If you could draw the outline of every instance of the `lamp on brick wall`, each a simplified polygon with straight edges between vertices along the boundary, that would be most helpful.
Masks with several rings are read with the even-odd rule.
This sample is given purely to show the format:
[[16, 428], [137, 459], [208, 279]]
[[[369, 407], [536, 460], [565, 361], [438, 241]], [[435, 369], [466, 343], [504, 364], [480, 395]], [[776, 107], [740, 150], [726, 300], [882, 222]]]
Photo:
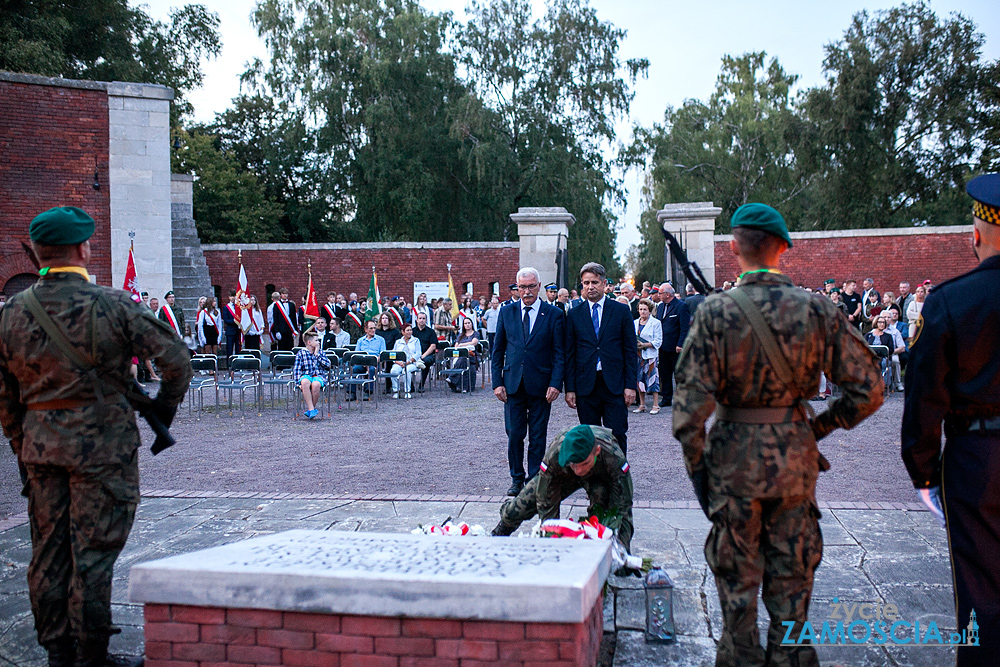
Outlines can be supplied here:
[[95, 156], [95, 168], [92, 186], [94, 190], [100, 190], [99, 174], [97, 160]]

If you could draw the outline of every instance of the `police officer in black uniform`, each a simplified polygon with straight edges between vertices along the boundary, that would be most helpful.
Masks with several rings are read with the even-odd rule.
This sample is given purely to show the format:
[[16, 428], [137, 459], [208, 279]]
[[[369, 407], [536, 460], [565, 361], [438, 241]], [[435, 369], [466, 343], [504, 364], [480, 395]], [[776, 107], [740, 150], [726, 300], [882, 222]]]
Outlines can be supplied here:
[[[996, 298], [1000, 279], [1000, 174], [987, 174], [971, 180], [966, 190], [973, 199], [973, 248], [981, 263], [974, 270], [936, 286], [926, 299], [919, 319], [910, 325], [915, 337], [905, 380], [906, 388], [902, 432], [902, 458], [921, 498], [946, 527], [949, 539], [959, 631], [978, 623], [980, 645], [957, 648], [957, 664], [961, 666], [995, 665], [1000, 647], [1000, 299]], [[941, 451], [942, 421], [947, 442]]]

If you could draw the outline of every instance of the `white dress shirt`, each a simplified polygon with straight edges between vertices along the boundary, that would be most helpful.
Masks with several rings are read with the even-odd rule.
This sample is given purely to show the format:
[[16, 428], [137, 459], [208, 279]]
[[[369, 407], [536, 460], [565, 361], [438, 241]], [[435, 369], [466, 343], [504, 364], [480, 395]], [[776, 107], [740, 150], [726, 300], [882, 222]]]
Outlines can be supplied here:
[[523, 322], [523, 320], [525, 309], [528, 309], [529, 317], [529, 334], [533, 330], [541, 304], [540, 300], [537, 299], [530, 307], [524, 305], [522, 300], [520, 303], [520, 321]]

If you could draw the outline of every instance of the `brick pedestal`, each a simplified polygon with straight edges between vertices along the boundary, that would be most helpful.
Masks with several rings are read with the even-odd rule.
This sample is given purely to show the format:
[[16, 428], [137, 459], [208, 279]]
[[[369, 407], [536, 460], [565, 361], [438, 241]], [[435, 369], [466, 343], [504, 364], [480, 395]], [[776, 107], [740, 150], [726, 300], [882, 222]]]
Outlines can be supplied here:
[[596, 665], [602, 630], [602, 601], [600, 597], [583, 623], [556, 623], [481, 621], [428, 618], [400, 618], [157, 604], [145, 604], [146, 667], [213, 667], [245, 665], [284, 665], [294, 667], [344, 667], [358, 665], [386, 667], [553, 667], [588, 666]]

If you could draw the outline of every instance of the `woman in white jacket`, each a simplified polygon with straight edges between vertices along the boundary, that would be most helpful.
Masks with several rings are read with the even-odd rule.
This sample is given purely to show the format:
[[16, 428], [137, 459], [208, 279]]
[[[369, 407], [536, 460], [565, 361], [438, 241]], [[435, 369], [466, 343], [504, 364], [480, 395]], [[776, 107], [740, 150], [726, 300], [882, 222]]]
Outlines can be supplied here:
[[662, 342], [662, 329], [661, 322], [651, 315], [653, 308], [650, 300], [644, 298], [639, 300], [638, 309], [639, 317], [634, 321], [638, 343], [639, 366], [638, 373], [638, 407], [633, 410], [634, 414], [645, 412], [645, 398], [647, 393], [652, 394], [652, 407], [649, 414], [654, 415], [659, 413], [659, 381], [657, 367], [658, 352]]

